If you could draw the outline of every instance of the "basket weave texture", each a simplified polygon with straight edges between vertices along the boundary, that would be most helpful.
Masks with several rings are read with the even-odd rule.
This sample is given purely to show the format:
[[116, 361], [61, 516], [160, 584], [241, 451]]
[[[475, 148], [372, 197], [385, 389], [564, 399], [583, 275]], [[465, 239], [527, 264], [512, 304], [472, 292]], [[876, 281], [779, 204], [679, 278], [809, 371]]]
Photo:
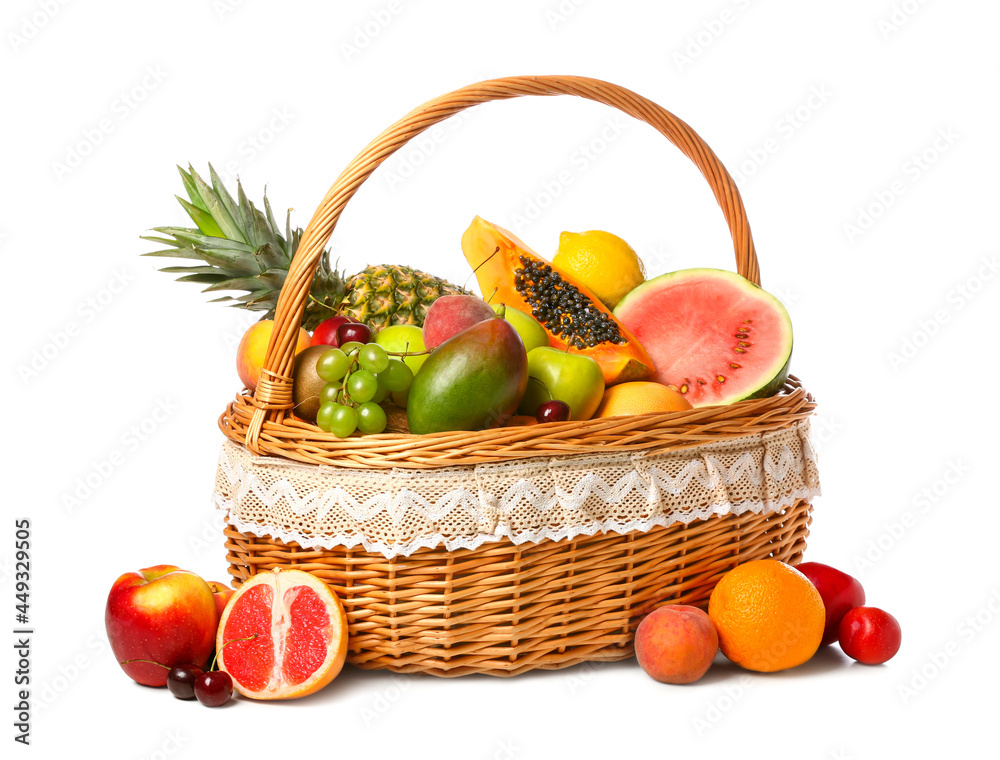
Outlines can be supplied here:
[[[350, 630], [348, 661], [360, 667], [451, 676], [470, 674], [512, 675], [535, 669], [555, 669], [590, 660], [615, 660], [632, 656], [632, 637], [642, 615], [667, 602], [704, 605], [720, 576], [740, 562], [770, 557], [796, 564], [803, 554], [818, 478], [802, 454], [795, 463], [809, 483], [808, 492], [772, 492], [756, 511], [720, 510], [703, 519], [683, 519], [627, 532], [607, 531], [552, 540], [514, 542], [510, 536], [491, 536], [471, 548], [413, 547], [405, 554], [364, 549], [356, 539], [323, 546], [321, 526], [299, 518], [281, 525], [232, 517], [225, 534], [231, 574], [236, 586], [256, 573], [293, 565], [328, 582], [346, 605]], [[682, 121], [654, 103], [615, 84], [578, 77], [511, 77], [474, 84], [423, 104], [381, 134], [350, 163], [326, 195], [306, 229], [279, 298], [271, 340], [256, 393], [238, 395], [218, 422], [225, 436], [251, 455], [314, 465], [316, 477], [332, 489], [359, 471], [430, 471], [441, 468], [621, 455], [655, 455], [763, 436], [806, 424], [816, 404], [794, 377], [777, 396], [689, 411], [424, 436], [386, 434], [340, 439], [292, 416], [291, 374], [296, 337], [314, 272], [342, 210], [361, 184], [387, 157], [432, 125], [478, 103], [529, 95], [574, 95], [612, 106], [655, 127], [696, 164], [710, 185], [729, 225], [739, 273], [759, 285], [759, 269], [745, 210], [733, 180], [708, 146]]]

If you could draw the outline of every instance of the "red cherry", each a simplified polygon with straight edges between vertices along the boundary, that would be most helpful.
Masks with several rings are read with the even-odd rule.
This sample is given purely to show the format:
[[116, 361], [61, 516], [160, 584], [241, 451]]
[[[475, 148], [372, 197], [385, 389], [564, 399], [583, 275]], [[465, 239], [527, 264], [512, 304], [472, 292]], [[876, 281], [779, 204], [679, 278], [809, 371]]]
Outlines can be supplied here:
[[539, 423], [554, 422], [561, 422], [569, 420], [571, 415], [571, 411], [569, 406], [566, 402], [559, 400], [552, 400], [547, 402], [540, 404], [536, 410], [536, 419]]
[[199, 676], [196, 680], [194, 686], [194, 693], [200, 703], [210, 707], [215, 707], [223, 705], [230, 700], [233, 692], [233, 684], [230, 675], [223, 671], [210, 671]]
[[901, 642], [901, 631], [898, 621], [890, 614], [878, 608], [861, 606], [853, 608], [844, 615], [839, 627], [839, 640], [844, 653], [861, 663], [871, 665], [884, 663], [890, 659], [898, 652]]
[[371, 340], [371, 331], [369, 327], [363, 323], [351, 322], [340, 324], [337, 331], [338, 347], [350, 342], [355, 341], [366, 345]]
[[313, 332], [310, 343], [311, 346], [320, 345], [326, 345], [337, 347], [340, 345], [337, 341], [337, 332], [340, 325], [351, 322], [350, 318], [343, 316], [334, 316], [319, 323]]
[[838, 640], [839, 625], [843, 617], [850, 609], [864, 605], [865, 601], [865, 592], [860, 582], [853, 577], [824, 563], [808, 562], [797, 565], [796, 569], [803, 573], [819, 591], [824, 603], [826, 615], [826, 622], [821, 646], [830, 644]]
[[167, 675], [167, 688], [178, 699], [190, 700], [195, 698], [194, 686], [196, 681], [204, 672], [200, 667], [188, 664], [172, 667]]

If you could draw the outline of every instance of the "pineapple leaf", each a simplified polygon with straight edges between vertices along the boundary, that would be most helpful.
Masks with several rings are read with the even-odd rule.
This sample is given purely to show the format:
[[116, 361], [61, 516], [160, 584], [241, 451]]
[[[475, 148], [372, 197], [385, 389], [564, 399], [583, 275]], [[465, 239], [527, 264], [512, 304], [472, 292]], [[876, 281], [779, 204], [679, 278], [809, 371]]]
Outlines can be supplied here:
[[278, 247], [274, 246], [269, 243], [264, 243], [256, 252], [257, 262], [262, 272], [272, 271], [279, 268], [284, 270], [288, 269], [289, 263], [288, 259], [284, 257], [284, 251]]
[[220, 282], [220, 275], [191, 274], [176, 278], [176, 282], [194, 282], [204, 284], [214, 285]]
[[192, 171], [192, 177], [201, 196], [209, 208], [209, 212], [220, 228], [226, 238], [246, 243], [245, 239], [238, 228], [236, 222], [221, 200], [196, 172]]
[[262, 287], [262, 283], [256, 276], [236, 278], [221, 280], [212, 280], [213, 284], [202, 292], [210, 292], [224, 290], [238, 290], [249, 291], [253, 294], [257, 295], [267, 292], [267, 289]]
[[[177, 168], [182, 177], [182, 181], [191, 203], [206, 213], [209, 213], [209, 210], [197, 189], [191, 174], [185, 172], [178, 164]], [[193, 167], [188, 166], [192, 174], [194, 173]]]
[[257, 238], [254, 223], [254, 210], [243, 189], [242, 184], [238, 179], [237, 186], [238, 209], [239, 217], [239, 224], [245, 235], [249, 238], [247, 242], [252, 245], [256, 250], [264, 241]]
[[179, 229], [172, 234], [180, 241], [186, 243], [189, 247], [217, 249], [232, 251], [244, 254], [252, 254], [254, 249], [244, 243], [225, 238], [203, 235], [198, 230]]
[[[214, 195], [226, 210], [229, 216], [237, 227], [237, 236], [245, 242], [250, 243], [243, 235], [243, 227], [241, 227], [241, 218], [240, 209], [224, 185], [211, 163], [209, 163], [209, 169]], [[233, 236], [227, 235], [227, 237], [235, 237]]]
[[207, 235], [220, 237], [224, 236], [222, 231], [210, 213], [185, 200], [179, 196], [175, 196], [201, 232]]
[[164, 273], [193, 274], [212, 274], [217, 275], [225, 279], [237, 278], [243, 276], [244, 273], [234, 270], [224, 269], [212, 266], [175, 266], [171, 267], [165, 267], [157, 270]]

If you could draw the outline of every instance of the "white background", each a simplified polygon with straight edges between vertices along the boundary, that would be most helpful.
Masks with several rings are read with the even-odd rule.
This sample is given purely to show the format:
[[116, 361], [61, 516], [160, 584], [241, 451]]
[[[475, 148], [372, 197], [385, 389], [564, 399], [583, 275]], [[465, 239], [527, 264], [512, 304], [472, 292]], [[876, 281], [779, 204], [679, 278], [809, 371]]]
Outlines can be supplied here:
[[[699, 751], [748, 757], [932, 757], [980, 746], [995, 720], [1000, 579], [996, 570], [997, 287], [998, 6], [992, 2], [725, 0], [709, 3], [605, 2], [364, 2], [350, 3], [183, 0], [163, 4], [8, 0], [0, 17], [0, 157], [0, 249], [4, 270], [4, 518], [0, 588], [4, 625], [14, 628], [13, 518], [32, 519], [33, 755], [56, 759], [89, 744], [113, 758], [381, 754], [417, 757], [613, 757], [643, 748], [658, 757]], [[230, 168], [258, 203], [266, 183], [276, 211], [290, 207], [302, 227], [341, 167], [386, 125], [428, 98], [479, 79], [507, 74], [587, 74], [619, 83], [658, 102], [691, 123], [737, 175], [756, 237], [765, 287], [785, 300], [797, 328], [793, 368], [821, 403], [815, 428], [823, 481], [806, 558], [839, 566], [863, 580], [870, 603], [892, 612], [903, 625], [903, 648], [882, 668], [851, 664], [835, 645], [803, 668], [775, 675], [749, 675], [721, 660], [700, 683], [682, 688], [656, 684], [629, 662], [510, 679], [399, 677], [350, 669], [316, 697], [287, 705], [237, 701], [217, 712], [129, 682], [112, 658], [102, 626], [105, 596], [119, 573], [159, 563], [175, 563], [213, 580], [228, 578], [218, 525], [209, 500], [218, 446], [217, 416], [238, 388], [233, 350], [249, 318], [158, 272], [139, 235], [153, 226], [188, 223], [172, 194], [183, 192], [174, 164]], [[593, 103], [541, 98], [488, 105], [444, 126], [440, 136], [390, 159], [352, 201], [332, 239], [341, 267], [352, 273], [371, 263], [407, 263], [463, 283], [469, 277], [458, 239], [475, 213], [515, 229], [542, 254], [552, 254], [560, 230], [608, 229], [630, 240], [654, 274], [694, 265], [733, 266], [726, 226], [700, 173], [654, 131]], [[2, 705], [14, 704], [10, 645], [4, 658]], [[2, 740], [11, 747], [13, 714], [7, 709]], [[87, 476], [97, 487], [72, 502]]]

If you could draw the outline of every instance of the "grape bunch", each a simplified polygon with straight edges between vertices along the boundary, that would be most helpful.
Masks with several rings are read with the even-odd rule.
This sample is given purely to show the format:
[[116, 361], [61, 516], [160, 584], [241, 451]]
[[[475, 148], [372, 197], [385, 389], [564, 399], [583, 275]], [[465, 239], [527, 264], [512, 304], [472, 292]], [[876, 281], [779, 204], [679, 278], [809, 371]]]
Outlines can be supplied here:
[[364, 434], [382, 433], [386, 427], [386, 415], [380, 404], [389, 393], [407, 392], [413, 379], [412, 370], [398, 358], [392, 356], [379, 344], [350, 341], [337, 348], [332, 348], [321, 355], [316, 364], [317, 375], [326, 383], [321, 390], [317, 424], [321, 430], [331, 433], [339, 438], [346, 438], [357, 430]]

